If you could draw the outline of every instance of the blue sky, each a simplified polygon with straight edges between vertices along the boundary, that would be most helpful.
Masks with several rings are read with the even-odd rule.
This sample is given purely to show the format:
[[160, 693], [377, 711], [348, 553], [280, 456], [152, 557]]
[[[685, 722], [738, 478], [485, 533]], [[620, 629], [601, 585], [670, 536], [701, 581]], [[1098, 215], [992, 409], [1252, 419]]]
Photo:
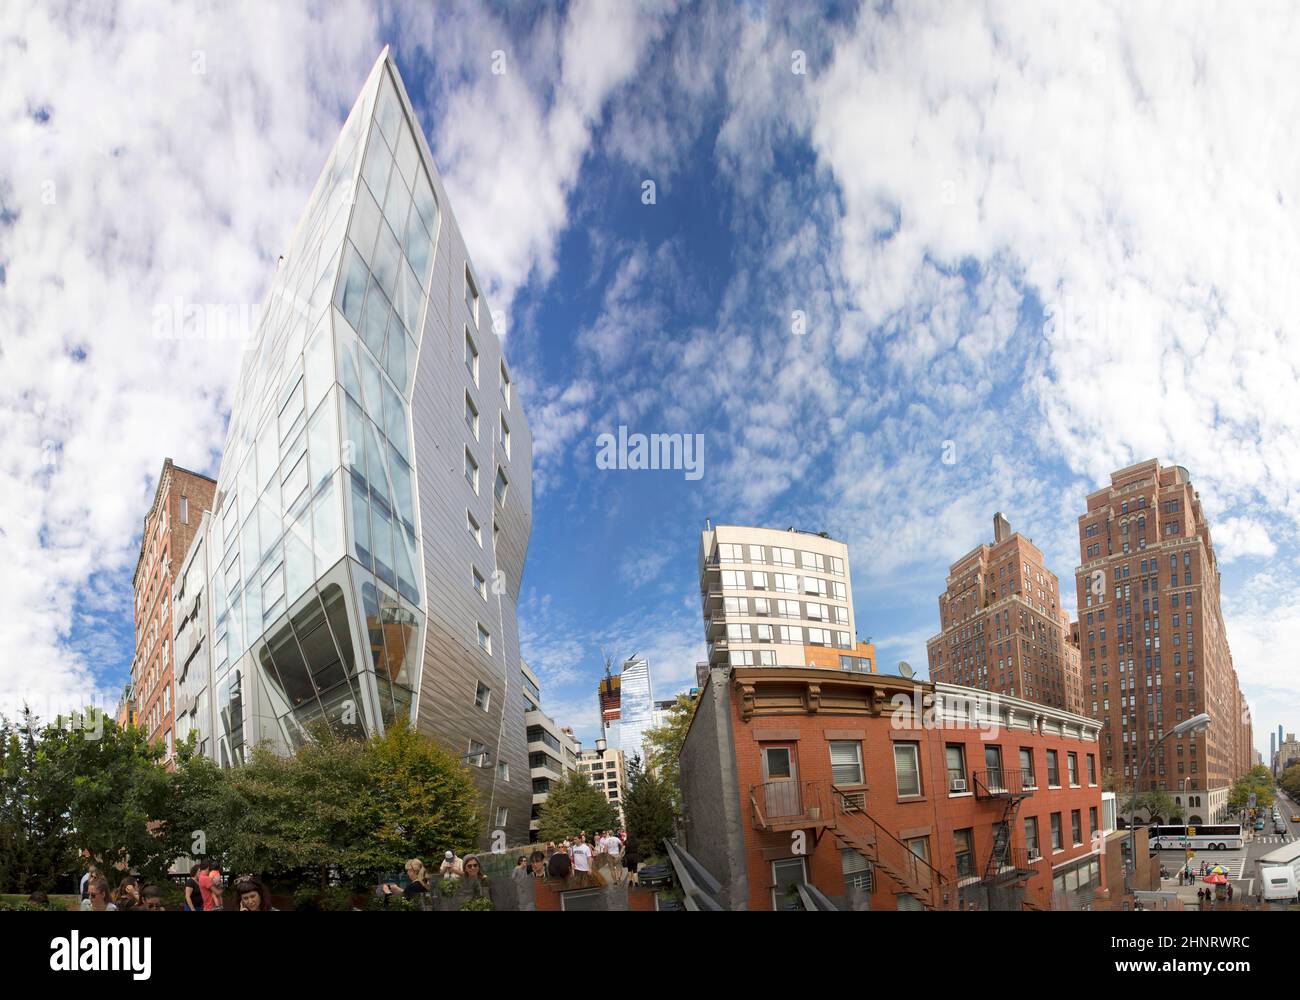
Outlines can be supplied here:
[[[1067, 4], [889, 5], [582, 3], [559, 6], [235, 6], [188, 12], [125, 3], [111, 23], [51, 17], [36, 5], [6, 8], [0, 125], [16, 156], [0, 158], [0, 416], [14, 444], [0, 472], [0, 553], [14, 569], [0, 585], [13, 619], [0, 624], [4, 703], [54, 704], [121, 687], [130, 663], [130, 577], [142, 519], [163, 457], [215, 474], [240, 355], [228, 343], [160, 344], [143, 333], [155, 302], [256, 303], [368, 67], [390, 41], [487, 291], [535, 437], [534, 527], [521, 600], [521, 640], [552, 714], [593, 738], [601, 655], [647, 654], [660, 695], [688, 687], [704, 648], [695, 559], [704, 519], [825, 530], [849, 543], [860, 633], [877, 641], [881, 664], [923, 664], [949, 562], [989, 538], [994, 510], [1036, 541], [1071, 595], [1079, 511], [1112, 470], [1151, 457], [1188, 466], [1205, 504], [1221, 564], [1227, 633], [1263, 746], [1277, 722], [1300, 729], [1298, 554], [1300, 475], [1297, 183], [1295, 12], [1278, 5], [1244, 24], [1212, 6], [1190, 6], [1176, 33], [1154, 6], [1088, 12]], [[597, 469], [597, 435], [629, 430], [703, 435], [705, 474]]]

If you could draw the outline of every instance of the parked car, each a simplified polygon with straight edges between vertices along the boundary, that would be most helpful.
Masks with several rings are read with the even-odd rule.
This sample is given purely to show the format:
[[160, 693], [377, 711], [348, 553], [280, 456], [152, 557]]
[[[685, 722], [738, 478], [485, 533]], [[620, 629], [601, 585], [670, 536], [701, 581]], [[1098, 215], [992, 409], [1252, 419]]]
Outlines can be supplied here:
[[1257, 831], [1263, 831], [1265, 828], [1265, 823], [1262, 817], [1256, 820], [1253, 828]]

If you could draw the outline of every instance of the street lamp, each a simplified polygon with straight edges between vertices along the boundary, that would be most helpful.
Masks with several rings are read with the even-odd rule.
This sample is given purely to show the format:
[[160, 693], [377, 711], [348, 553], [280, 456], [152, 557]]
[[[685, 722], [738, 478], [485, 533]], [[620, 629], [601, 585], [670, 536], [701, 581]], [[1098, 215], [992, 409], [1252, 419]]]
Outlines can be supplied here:
[[1136, 871], [1136, 849], [1135, 826], [1136, 800], [1142, 776], [1154, 753], [1166, 739], [1172, 736], [1181, 736], [1201, 731], [1207, 728], [1210, 722], [1210, 716], [1206, 713], [1201, 713], [1180, 723], [1150, 746], [1135, 779], [1134, 788], [1130, 802], [1129, 829], [1129, 863], [1126, 869], [1126, 893], [1133, 893], [1133, 875]]

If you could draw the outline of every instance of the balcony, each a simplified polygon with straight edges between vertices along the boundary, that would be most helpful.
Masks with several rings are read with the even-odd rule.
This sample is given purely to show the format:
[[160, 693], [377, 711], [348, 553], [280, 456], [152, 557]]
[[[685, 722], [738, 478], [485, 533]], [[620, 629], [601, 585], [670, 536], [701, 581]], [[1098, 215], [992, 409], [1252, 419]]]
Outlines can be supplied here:
[[974, 793], [977, 799], [985, 800], [1022, 798], [1033, 794], [1036, 789], [1033, 772], [1000, 768], [973, 772]]
[[776, 780], [750, 786], [750, 802], [754, 828], [763, 832], [781, 832], [824, 827], [830, 824], [829, 801], [823, 794], [820, 781]]
[[1041, 862], [1042, 858], [1038, 851], [1025, 848], [1007, 848], [999, 868], [983, 880], [995, 884], [1031, 877], [1037, 874], [1039, 870], [1036, 866]]

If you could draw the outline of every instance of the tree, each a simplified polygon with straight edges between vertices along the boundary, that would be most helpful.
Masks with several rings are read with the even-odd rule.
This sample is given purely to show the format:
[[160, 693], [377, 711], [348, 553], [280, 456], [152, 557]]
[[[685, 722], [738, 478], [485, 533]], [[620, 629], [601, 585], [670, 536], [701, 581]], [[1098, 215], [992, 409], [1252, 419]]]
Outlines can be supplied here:
[[1181, 819], [1183, 815], [1182, 807], [1176, 804], [1171, 796], [1163, 790], [1157, 789], [1138, 794], [1135, 799], [1130, 792], [1124, 800], [1123, 813], [1126, 819], [1135, 812], [1144, 813], [1149, 818], [1159, 816], [1168, 820]]
[[649, 770], [655, 770], [668, 789], [675, 811], [680, 811], [680, 758], [685, 739], [695, 710], [696, 700], [688, 694], [677, 694], [675, 704], [668, 711], [664, 725], [648, 730], [645, 739], [648, 755]]
[[671, 793], [666, 783], [652, 771], [643, 770], [639, 756], [634, 756], [627, 769], [627, 782], [623, 805], [628, 834], [635, 835], [642, 855], [661, 854], [663, 842], [674, 835], [674, 813]]
[[0, 717], [0, 891], [26, 894], [37, 889], [52, 891], [57, 878], [73, 870], [77, 858], [69, 835], [67, 790], [54, 780], [39, 744], [41, 732], [37, 717], [24, 707], [21, 722], [16, 726]]
[[1290, 796], [1294, 799], [1300, 798], [1300, 763], [1289, 767], [1285, 770], [1279, 779], [1279, 785]]
[[228, 866], [296, 884], [310, 880], [324, 890], [334, 880], [349, 886], [371, 885], [379, 874], [399, 869], [412, 856], [430, 862], [448, 849], [463, 851], [476, 845], [479, 819], [478, 794], [459, 757], [405, 726], [394, 726], [384, 735], [361, 741], [319, 727], [292, 757], [283, 757], [266, 747], [256, 747], [247, 763], [226, 773], [227, 779], [208, 804], [208, 848]]
[[1271, 806], [1275, 797], [1275, 792], [1272, 776], [1268, 768], [1262, 765], [1256, 765], [1234, 783], [1231, 788], [1228, 803], [1229, 807], [1235, 809], [1248, 808], [1250, 794], [1256, 795], [1256, 809], [1266, 809]]
[[608, 801], [603, 792], [595, 788], [583, 773], [577, 772], [551, 782], [547, 800], [543, 803], [540, 811], [538, 839], [544, 841], [558, 841], [576, 836], [580, 832], [591, 834], [598, 830], [614, 828], [619, 825], [618, 809]]

